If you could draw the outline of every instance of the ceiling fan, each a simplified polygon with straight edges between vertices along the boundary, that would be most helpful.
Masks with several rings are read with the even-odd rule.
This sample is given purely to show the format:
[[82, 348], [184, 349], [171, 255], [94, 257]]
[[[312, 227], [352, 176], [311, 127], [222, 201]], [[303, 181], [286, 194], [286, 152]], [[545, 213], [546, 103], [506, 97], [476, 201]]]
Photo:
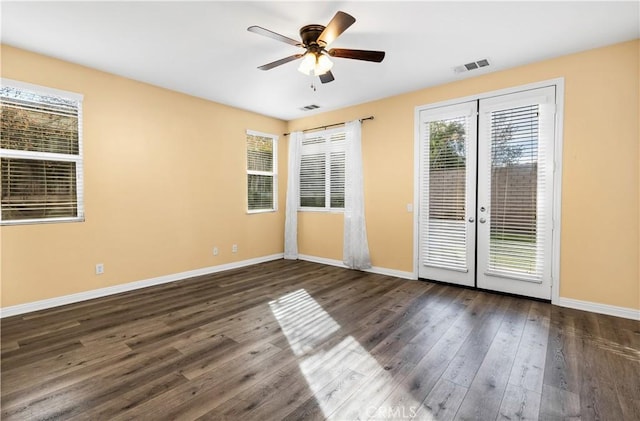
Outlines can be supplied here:
[[298, 69], [302, 73], [310, 75], [313, 70], [314, 75], [318, 76], [323, 84], [333, 81], [334, 77], [331, 71], [333, 64], [329, 57], [345, 58], [375, 62], [382, 62], [385, 56], [385, 51], [358, 50], [334, 48], [327, 50], [328, 46], [356, 21], [354, 17], [342, 11], [338, 11], [326, 27], [318, 24], [306, 25], [299, 30], [301, 42], [258, 26], [249, 26], [247, 30], [291, 45], [304, 48], [305, 52], [292, 55], [258, 67], [261, 70], [268, 70], [297, 59], [303, 59]]

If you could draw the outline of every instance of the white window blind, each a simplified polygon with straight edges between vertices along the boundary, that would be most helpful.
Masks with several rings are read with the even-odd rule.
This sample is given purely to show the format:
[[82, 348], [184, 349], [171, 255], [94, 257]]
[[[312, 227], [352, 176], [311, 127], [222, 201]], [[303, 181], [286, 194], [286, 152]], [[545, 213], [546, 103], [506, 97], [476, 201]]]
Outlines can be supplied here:
[[301, 209], [344, 209], [344, 203], [346, 134], [343, 128], [307, 133], [302, 143], [300, 173], [300, 199], [299, 203]]
[[455, 117], [435, 119], [426, 122], [425, 132], [429, 147], [424, 149], [423, 164], [427, 170], [425, 184], [427, 192], [423, 197], [423, 207], [428, 213], [428, 219], [422, 247], [423, 253], [422, 260], [425, 265], [440, 268], [467, 271], [467, 225], [466, 221], [467, 181], [467, 149], [469, 116], [459, 113]]
[[501, 274], [538, 280], [542, 278], [544, 269], [545, 223], [549, 209], [542, 202], [549, 170], [545, 164], [545, 160], [538, 158], [545, 156], [545, 142], [540, 142], [539, 111], [540, 104], [529, 105], [493, 111], [490, 116], [491, 162], [491, 202], [489, 254], [488, 271], [494, 274]]
[[272, 211], [277, 209], [277, 136], [250, 131], [247, 131], [247, 195], [248, 212]]
[[3, 79], [0, 91], [0, 133], [1, 223], [8, 224], [65, 221], [78, 221], [84, 219], [83, 202], [82, 114], [82, 95], [75, 94]]

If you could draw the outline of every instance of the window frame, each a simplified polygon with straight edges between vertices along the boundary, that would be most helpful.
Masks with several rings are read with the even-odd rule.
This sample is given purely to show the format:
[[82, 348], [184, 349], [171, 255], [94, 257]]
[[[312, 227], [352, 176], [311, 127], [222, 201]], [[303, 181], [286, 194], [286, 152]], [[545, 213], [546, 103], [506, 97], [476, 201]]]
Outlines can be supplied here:
[[83, 139], [83, 101], [84, 95], [77, 93], [5, 78], [0, 78], [0, 86], [9, 87], [28, 92], [41, 96], [53, 96], [77, 102], [78, 136], [78, 155], [46, 152], [26, 151], [0, 148], [0, 158], [19, 159], [28, 159], [40, 161], [74, 162], [76, 179], [76, 216], [48, 218], [38, 218], [5, 220], [2, 216], [2, 206], [0, 202], [0, 226], [55, 223], [78, 222], [85, 222], [84, 195], [84, 162]]
[[[246, 187], [245, 191], [246, 205], [246, 214], [257, 214], [274, 212], [278, 212], [278, 142], [279, 136], [272, 134], [251, 130], [247, 129], [245, 135], [245, 154], [246, 172]], [[256, 136], [266, 138], [270, 138], [272, 142], [272, 157], [273, 167], [271, 172], [264, 171], [250, 170], [248, 167], [248, 150], [247, 137], [250, 136]], [[273, 200], [272, 198], [273, 207], [269, 209], [249, 209], [249, 195], [248, 197], [249, 179], [249, 175], [271, 176], [272, 178], [273, 192], [272, 190]]]
[[[346, 187], [347, 179], [346, 169], [347, 151], [347, 135], [345, 126], [323, 130], [303, 133], [304, 137], [303, 144], [300, 147], [300, 173], [302, 170], [302, 156], [314, 154], [320, 152], [325, 154], [325, 207], [309, 206], [301, 206], [301, 189], [299, 189], [297, 203], [299, 212], [343, 213], [344, 213], [344, 207], [331, 207], [331, 152], [340, 152], [344, 153], [344, 181], [343, 194]], [[331, 148], [331, 141], [332, 136], [343, 133], [344, 137], [339, 148]], [[308, 138], [320, 137], [324, 137], [324, 141], [322, 145], [317, 144], [305, 146], [304, 141]], [[302, 176], [299, 173], [299, 183], [301, 186]], [[305, 148], [311, 150], [312, 152], [305, 154]]]

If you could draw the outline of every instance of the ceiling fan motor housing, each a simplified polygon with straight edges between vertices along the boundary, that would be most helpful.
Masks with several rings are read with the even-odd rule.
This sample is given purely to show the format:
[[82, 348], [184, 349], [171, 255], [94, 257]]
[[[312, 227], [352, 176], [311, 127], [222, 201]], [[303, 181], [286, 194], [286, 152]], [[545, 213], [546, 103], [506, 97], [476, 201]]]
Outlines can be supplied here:
[[325, 30], [325, 26], [314, 24], [310, 25], [306, 25], [300, 29], [300, 36], [302, 40], [304, 45], [307, 47], [319, 46], [317, 41], [319, 36]]

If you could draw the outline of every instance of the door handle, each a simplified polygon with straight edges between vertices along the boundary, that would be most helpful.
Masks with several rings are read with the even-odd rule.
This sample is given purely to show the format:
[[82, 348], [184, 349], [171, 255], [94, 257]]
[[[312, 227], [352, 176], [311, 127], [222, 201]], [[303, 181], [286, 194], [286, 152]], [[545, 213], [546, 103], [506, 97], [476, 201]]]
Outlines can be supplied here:
[[469, 217], [468, 222], [473, 223], [475, 221], [474, 217]]
[[479, 221], [481, 223], [485, 223], [486, 221], [486, 219], [484, 218], [480, 218]]

